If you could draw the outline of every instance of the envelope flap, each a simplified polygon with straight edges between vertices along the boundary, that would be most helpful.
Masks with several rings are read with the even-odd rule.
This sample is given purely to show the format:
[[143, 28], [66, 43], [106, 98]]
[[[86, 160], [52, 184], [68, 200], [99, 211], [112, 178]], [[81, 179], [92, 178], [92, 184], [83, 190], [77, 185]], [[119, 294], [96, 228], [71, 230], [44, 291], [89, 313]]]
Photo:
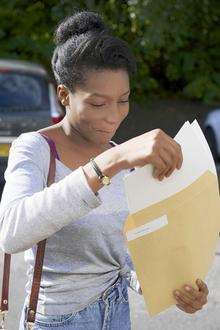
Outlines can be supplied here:
[[[208, 170], [201, 176], [190, 185], [186, 188], [172, 196], [164, 200], [149, 207], [143, 209], [135, 213], [129, 215], [125, 223], [125, 232], [133, 229], [138, 226], [144, 225], [145, 224], [153, 219], [158, 218], [168, 213], [172, 210], [179, 207], [184, 203], [195, 197], [195, 196], [204, 192], [209, 188], [213, 191], [215, 196], [219, 196], [219, 192], [218, 181], [217, 177], [210, 171]], [[220, 204], [220, 198], [219, 200], [219, 206]]]

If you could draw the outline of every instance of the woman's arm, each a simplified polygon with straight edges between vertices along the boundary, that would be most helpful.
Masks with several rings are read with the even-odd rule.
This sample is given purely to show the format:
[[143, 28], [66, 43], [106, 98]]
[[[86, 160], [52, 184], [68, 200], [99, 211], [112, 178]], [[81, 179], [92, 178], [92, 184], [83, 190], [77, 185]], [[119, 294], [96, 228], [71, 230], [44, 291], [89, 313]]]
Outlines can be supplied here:
[[[49, 147], [46, 142], [39, 141], [39, 137], [30, 133], [25, 133], [15, 140], [10, 150], [8, 165], [5, 175], [6, 183], [4, 189], [0, 206], [0, 246], [4, 252], [12, 254], [23, 251], [31, 247], [40, 241], [52, 235], [63, 227], [84, 216], [93, 209], [99, 206], [102, 202], [100, 196], [95, 194], [102, 186], [90, 164], [86, 165], [86, 171], [84, 171], [82, 166], [77, 169], [58, 182], [53, 184], [49, 187], [45, 187], [49, 168]], [[106, 169], [111, 175], [116, 174], [120, 170], [120, 166], [112, 163], [112, 153], [107, 151], [99, 158], [103, 171]], [[89, 184], [85, 173], [89, 173], [89, 179], [91, 186]]]
[[[91, 210], [101, 204], [101, 199], [95, 193], [102, 187], [90, 163], [80, 167], [63, 179], [47, 188], [44, 188], [49, 167], [49, 147], [46, 142], [41, 144], [34, 133], [24, 133], [14, 142], [10, 152], [8, 167], [5, 174], [6, 184], [3, 193], [0, 209], [0, 246], [5, 252], [14, 253], [26, 250], [38, 242], [50, 236], [71, 222], [85, 215]], [[121, 170], [149, 164], [153, 165], [154, 169], [153, 176], [161, 180], [165, 177], [170, 176], [173, 171], [180, 168], [182, 164], [182, 154], [181, 147], [170, 137], [159, 128], [131, 139], [98, 155], [95, 159], [103, 173], [112, 177]]]

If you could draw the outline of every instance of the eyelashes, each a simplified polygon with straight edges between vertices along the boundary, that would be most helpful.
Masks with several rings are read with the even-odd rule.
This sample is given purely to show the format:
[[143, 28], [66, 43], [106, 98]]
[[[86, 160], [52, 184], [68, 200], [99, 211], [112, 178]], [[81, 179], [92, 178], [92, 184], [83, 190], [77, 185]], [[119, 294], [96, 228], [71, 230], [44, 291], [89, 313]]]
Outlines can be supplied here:
[[[92, 105], [94, 107], [101, 107], [106, 105], [104, 104], [89, 104]], [[120, 101], [117, 103], [126, 104], [124, 103], [129, 103], [129, 100], [125, 100], [127, 101]]]

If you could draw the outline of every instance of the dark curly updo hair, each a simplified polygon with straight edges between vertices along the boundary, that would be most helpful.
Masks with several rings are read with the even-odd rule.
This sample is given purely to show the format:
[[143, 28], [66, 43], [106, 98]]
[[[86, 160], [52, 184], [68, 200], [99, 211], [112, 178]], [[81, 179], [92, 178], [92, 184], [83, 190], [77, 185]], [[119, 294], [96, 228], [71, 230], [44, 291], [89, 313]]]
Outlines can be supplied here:
[[59, 24], [55, 32], [55, 36], [54, 38], [56, 45], [52, 58], [52, 67], [57, 84], [64, 84], [73, 93], [76, 85], [81, 85], [85, 82], [87, 74], [89, 70], [94, 70], [113, 69], [111, 70], [123, 69], [127, 71], [130, 76], [136, 72], [136, 63], [127, 43], [119, 38], [112, 36], [109, 30], [105, 25], [100, 15], [94, 12], [82, 11], [74, 14], [68, 17]]

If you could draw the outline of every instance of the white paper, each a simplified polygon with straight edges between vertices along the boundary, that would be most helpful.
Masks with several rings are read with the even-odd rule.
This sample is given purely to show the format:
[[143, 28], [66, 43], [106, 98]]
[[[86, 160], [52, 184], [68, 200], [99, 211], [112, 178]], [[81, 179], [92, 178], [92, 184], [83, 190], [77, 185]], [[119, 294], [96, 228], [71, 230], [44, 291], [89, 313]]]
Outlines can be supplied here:
[[182, 127], [174, 139], [181, 145], [183, 156], [183, 163], [180, 170], [175, 170], [170, 177], [166, 178], [162, 181], [155, 179], [152, 175], [153, 169], [153, 165], [146, 165], [140, 168], [135, 168], [137, 169], [124, 177], [124, 182], [128, 206], [129, 210], [131, 214], [165, 199], [182, 190], [199, 178], [205, 171], [210, 170], [217, 176], [214, 161], [212, 155], [202, 131], [197, 121], [194, 121], [192, 125], [187, 121]]
[[133, 240], [151, 233], [156, 231], [162, 228], [167, 225], [168, 225], [168, 220], [167, 215], [164, 215], [162, 216], [136, 228], [132, 230], [129, 230], [126, 234], [128, 242], [129, 241]]

